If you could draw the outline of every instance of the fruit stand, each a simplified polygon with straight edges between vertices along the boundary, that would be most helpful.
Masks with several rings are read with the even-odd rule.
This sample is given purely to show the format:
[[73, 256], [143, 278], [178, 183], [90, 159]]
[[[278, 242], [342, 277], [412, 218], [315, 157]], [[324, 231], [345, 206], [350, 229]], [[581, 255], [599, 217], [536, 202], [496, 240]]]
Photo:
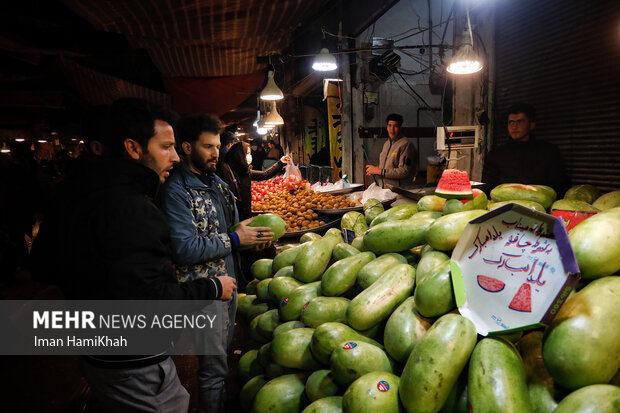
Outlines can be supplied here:
[[[620, 412], [620, 191], [602, 195], [587, 184], [572, 188], [558, 201], [554, 189], [540, 185], [505, 184], [490, 190], [490, 201], [484, 192], [465, 188], [423, 196], [419, 201], [390, 207], [369, 199], [361, 210], [345, 212], [338, 228], [331, 228], [322, 236], [309, 231], [300, 237], [300, 243], [283, 246], [274, 259], [262, 259], [251, 265], [255, 279], [239, 297], [238, 315], [249, 339], [239, 363], [241, 405], [247, 412], [578, 412]], [[480, 289], [487, 295], [506, 293], [508, 317], [486, 330], [479, 327], [479, 321], [460, 310], [465, 298], [472, 300], [467, 289], [460, 291], [456, 279]], [[305, 218], [287, 221], [287, 227], [310, 220], [325, 199], [298, 191], [272, 199], [272, 212]], [[480, 253], [494, 242], [497, 247], [479, 260], [488, 270], [483, 274], [463, 263], [473, 254], [463, 243]], [[567, 230], [561, 213], [569, 207], [589, 213]], [[528, 317], [543, 296], [551, 300], [544, 317]], [[550, 284], [561, 275], [575, 283], [557, 280], [552, 294], [544, 291], [543, 269]], [[553, 267], [538, 257], [551, 257], [555, 248], [563, 250]], [[356, 235], [352, 242], [345, 242], [340, 229], [347, 229]], [[498, 228], [501, 221], [509, 230], [484, 233], [488, 228]], [[332, 206], [347, 208], [343, 201], [330, 200]], [[504, 258], [493, 261], [493, 250]], [[469, 312], [480, 311], [470, 304]]]

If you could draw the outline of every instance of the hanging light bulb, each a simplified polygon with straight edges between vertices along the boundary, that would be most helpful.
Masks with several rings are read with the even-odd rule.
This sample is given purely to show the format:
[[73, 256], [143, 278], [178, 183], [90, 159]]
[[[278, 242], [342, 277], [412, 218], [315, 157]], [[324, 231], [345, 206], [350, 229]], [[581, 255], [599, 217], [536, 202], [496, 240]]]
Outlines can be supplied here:
[[480, 71], [483, 67], [480, 58], [473, 48], [473, 37], [469, 15], [469, 11], [467, 8], [467, 27], [464, 31], [461, 38], [461, 43], [459, 47], [451, 60], [449, 65], [446, 70], [450, 73], [457, 74], [472, 74]]
[[335, 56], [330, 53], [328, 49], [324, 47], [320, 52], [315, 58], [313, 62], [312, 68], [317, 71], [331, 71], [337, 69], [337, 64]]
[[276, 126], [285, 124], [283, 119], [277, 111], [276, 105], [274, 101], [271, 104], [271, 110], [264, 120], [265, 126], [271, 126], [269, 125]]
[[265, 88], [261, 91], [260, 95], [260, 99], [269, 101], [280, 100], [284, 98], [283, 94], [280, 88], [276, 84], [274, 78], [274, 71], [269, 69], [268, 76], [268, 80]]
[[326, 42], [325, 37], [326, 32], [324, 28], [322, 30], [322, 47], [319, 54], [315, 58], [312, 65], [313, 70], [318, 71], [331, 71], [337, 69], [338, 65], [335, 56], [331, 54], [326, 46]]
[[256, 133], [259, 135], [263, 136], [267, 134], [269, 130], [263, 127], [262, 128], [261, 115], [260, 110], [257, 110], [257, 117], [253, 124], [253, 125], [256, 129]]

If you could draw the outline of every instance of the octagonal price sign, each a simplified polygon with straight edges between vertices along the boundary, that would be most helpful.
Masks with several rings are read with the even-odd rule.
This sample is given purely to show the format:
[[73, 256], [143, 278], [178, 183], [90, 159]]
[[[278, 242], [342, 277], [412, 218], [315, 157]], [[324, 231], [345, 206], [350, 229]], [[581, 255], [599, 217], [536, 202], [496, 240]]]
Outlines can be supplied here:
[[579, 269], [563, 221], [559, 218], [512, 203], [490, 212], [471, 221], [462, 234], [451, 258], [452, 281], [459, 312], [474, 323], [479, 334], [484, 335], [502, 333], [550, 323], [578, 281]]

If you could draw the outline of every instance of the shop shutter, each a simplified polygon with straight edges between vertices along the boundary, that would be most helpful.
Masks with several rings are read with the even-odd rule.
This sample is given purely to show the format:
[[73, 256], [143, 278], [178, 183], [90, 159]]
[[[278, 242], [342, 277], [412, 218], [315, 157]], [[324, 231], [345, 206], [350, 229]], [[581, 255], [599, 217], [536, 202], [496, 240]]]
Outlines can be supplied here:
[[506, 128], [507, 109], [513, 102], [524, 101], [536, 106], [538, 117], [536, 132], [537, 139], [547, 140], [558, 146], [565, 160], [572, 184], [593, 184], [603, 191], [620, 190], [620, 3], [616, 0], [585, 1], [581, 0], [520, 0], [499, 2], [497, 6], [496, 31], [496, 93], [494, 130], [495, 144], [505, 143], [509, 138]]

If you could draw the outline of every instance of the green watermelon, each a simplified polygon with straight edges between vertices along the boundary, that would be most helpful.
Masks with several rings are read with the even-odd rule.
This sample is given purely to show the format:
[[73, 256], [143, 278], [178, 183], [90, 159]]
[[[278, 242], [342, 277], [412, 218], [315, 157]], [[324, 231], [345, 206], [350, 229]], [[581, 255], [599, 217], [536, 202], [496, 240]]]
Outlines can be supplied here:
[[[235, 231], [238, 226], [243, 222], [245, 223], [251, 219], [251, 223], [247, 226], [254, 227], [270, 227], [274, 235], [269, 241], [275, 242], [277, 240], [284, 234], [286, 225], [285, 221], [279, 216], [275, 214], [268, 213], [266, 214], [262, 214], [252, 218], [243, 221], [236, 224], [231, 227], [231, 231]], [[253, 248], [255, 244], [247, 246], [241, 247], [243, 249], [248, 249]]]
[[362, 214], [358, 212], [354, 211], [349, 211], [342, 216], [341, 223], [341, 229], [348, 229], [354, 231], [356, 236], [363, 236], [366, 231], [368, 230], [368, 226], [366, 222], [366, 217]]
[[435, 191], [435, 195], [443, 198], [452, 199], [473, 199], [473, 194], [469, 177], [467, 172], [454, 169], [445, 169], [443, 172]]
[[516, 183], [500, 184], [491, 191], [491, 199], [495, 202], [518, 200], [534, 201], [540, 204], [547, 210], [557, 198], [555, 190], [550, 187], [542, 185], [527, 185]]
[[591, 204], [601, 196], [600, 192], [597, 188], [592, 185], [586, 184], [581, 185], [577, 185], [572, 187], [565, 193], [564, 198], [569, 199], [582, 201]]

